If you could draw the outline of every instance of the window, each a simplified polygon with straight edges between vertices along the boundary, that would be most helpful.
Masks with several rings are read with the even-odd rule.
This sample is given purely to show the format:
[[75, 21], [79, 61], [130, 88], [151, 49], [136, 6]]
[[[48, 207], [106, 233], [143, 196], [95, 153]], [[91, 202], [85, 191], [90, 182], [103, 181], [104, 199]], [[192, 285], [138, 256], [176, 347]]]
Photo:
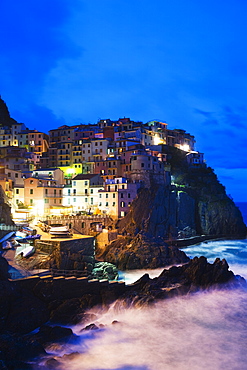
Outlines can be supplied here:
[[76, 198], [73, 198], [74, 203], [76, 203]]
[[123, 198], [124, 196], [124, 194], [122, 193], [120, 193], [120, 197]]
[[91, 205], [93, 205], [93, 198], [90, 199]]
[[87, 186], [88, 185], [88, 181], [85, 181], [85, 186]]
[[113, 198], [115, 198], [116, 194], [114, 192], [113, 194]]
[[108, 193], [106, 193], [106, 198], [108, 198]]
[[30, 180], [30, 184], [33, 184], [33, 180]]
[[19, 194], [19, 189], [16, 189], [16, 194]]
[[89, 201], [87, 200], [89, 199], [85, 198], [85, 202]]
[[126, 188], [124, 187], [126, 186], [122, 185], [122, 189]]
[[106, 206], [108, 206], [108, 202], [106, 202]]
[[18, 178], [18, 173], [15, 173], [15, 178]]
[[45, 189], [45, 195], [49, 194], [48, 193], [48, 189]]
[[33, 199], [30, 199], [30, 205], [33, 205]]
[[128, 193], [128, 198], [130, 198], [130, 193]]
[[122, 201], [120, 204], [120, 207], [123, 208], [125, 207], [125, 202]]
[[76, 186], [76, 181], [73, 181], [73, 186]]
[[44, 199], [44, 203], [49, 203], [49, 199]]
[[144, 163], [141, 163], [141, 167], [144, 167]]
[[90, 189], [90, 193], [93, 194], [93, 189]]
[[33, 189], [30, 189], [30, 194], [33, 194]]
[[100, 192], [99, 197], [100, 198], [102, 198], [102, 194]]
[[115, 206], [115, 202], [114, 203], [113, 201], [112, 206]]
[[85, 228], [85, 222], [82, 222], [81, 227], [82, 229]]

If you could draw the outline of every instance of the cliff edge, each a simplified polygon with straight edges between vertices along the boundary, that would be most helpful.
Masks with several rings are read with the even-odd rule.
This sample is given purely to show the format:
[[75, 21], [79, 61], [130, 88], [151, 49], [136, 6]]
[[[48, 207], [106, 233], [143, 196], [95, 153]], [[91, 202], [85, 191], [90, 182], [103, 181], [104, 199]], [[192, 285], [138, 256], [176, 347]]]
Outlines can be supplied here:
[[[129, 213], [117, 223], [118, 232], [124, 236], [109, 244], [102, 255], [104, 260], [115, 264], [120, 268], [136, 268], [136, 260], [140, 263], [139, 268], [154, 268], [171, 264], [170, 255], [175, 255], [173, 251], [169, 251], [163, 246], [169, 241], [169, 246], [175, 245], [178, 240], [187, 239], [189, 244], [189, 238], [204, 235], [204, 239], [217, 238], [245, 238], [247, 233], [241, 212], [230, 197], [225, 193], [225, 188], [219, 181], [213, 170], [209, 167], [203, 166], [196, 168], [186, 164], [185, 155], [178, 149], [172, 147], [171, 166], [172, 185], [166, 186], [153, 184], [150, 188], [142, 188], [131, 206]], [[185, 263], [185, 257], [177, 254], [173, 263]], [[149, 245], [149, 260], [143, 258], [147, 251], [143, 249], [143, 244]], [[126, 261], [126, 257], [131, 253], [132, 264]], [[157, 254], [157, 245], [162, 252]], [[144, 234], [146, 243], [142, 243]]]

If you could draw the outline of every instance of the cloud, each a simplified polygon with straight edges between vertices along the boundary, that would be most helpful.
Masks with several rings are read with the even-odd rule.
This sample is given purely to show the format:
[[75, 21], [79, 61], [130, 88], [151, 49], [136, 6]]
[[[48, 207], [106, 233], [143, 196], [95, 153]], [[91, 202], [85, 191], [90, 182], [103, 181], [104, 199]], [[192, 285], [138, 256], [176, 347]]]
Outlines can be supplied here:
[[199, 143], [199, 151], [206, 153], [206, 159], [209, 164], [214, 167], [229, 168], [240, 168], [244, 169], [247, 168], [247, 161], [244, 159], [247, 158], [247, 147], [246, 143], [247, 131], [247, 111], [242, 108], [228, 106], [224, 106], [216, 112], [210, 112], [199, 109], [195, 110], [196, 114], [200, 114], [203, 118], [202, 124], [204, 128], [201, 133], [199, 131], [196, 136], [197, 143]]
[[[64, 26], [71, 15], [73, 8], [68, 0], [46, 0], [40, 1], [27, 0], [23, 1], [2, 1], [0, 5], [1, 23], [0, 21], [1, 47], [0, 70], [4, 72], [1, 73], [0, 92], [7, 103], [11, 111], [16, 110], [24, 113], [33, 102], [38, 103], [38, 99], [42, 91], [45, 77], [50, 70], [54, 67], [59, 59], [67, 56], [74, 57], [78, 56], [81, 51], [71, 40], [64, 30]], [[78, 0], [73, 0], [74, 5], [78, 3]], [[16, 120], [20, 120], [18, 116]]]

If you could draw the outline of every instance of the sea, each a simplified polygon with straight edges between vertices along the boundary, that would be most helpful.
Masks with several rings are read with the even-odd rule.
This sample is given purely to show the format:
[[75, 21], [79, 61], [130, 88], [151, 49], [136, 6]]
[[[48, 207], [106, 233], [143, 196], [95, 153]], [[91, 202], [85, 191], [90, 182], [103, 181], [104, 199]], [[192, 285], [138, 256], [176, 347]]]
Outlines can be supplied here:
[[[99, 330], [83, 331], [85, 324], [80, 324], [72, 327], [74, 333], [78, 335], [78, 341], [62, 345], [54, 343], [47, 350], [51, 356], [58, 361], [56, 369], [67, 370], [199, 370], [247, 370], [247, 289], [243, 288], [227, 289], [206, 291], [161, 301], [149, 308], [119, 307], [112, 306], [108, 311], [100, 310], [94, 310], [95, 318], [93, 322], [98, 326], [102, 326]], [[230, 268], [234, 273], [243, 276], [247, 281], [247, 240], [222, 240], [205, 242], [185, 248], [184, 251], [191, 257], [203, 255], [207, 257], [209, 262], [213, 262], [216, 257], [226, 258]], [[147, 272], [153, 277], [159, 275], [162, 269], [148, 271], [138, 270], [122, 274], [127, 284], [133, 282]], [[247, 203], [238, 203], [237, 205], [241, 210], [247, 224]], [[47, 358], [39, 362], [39, 366], [45, 363]], [[50, 369], [45, 365], [42, 369]]]

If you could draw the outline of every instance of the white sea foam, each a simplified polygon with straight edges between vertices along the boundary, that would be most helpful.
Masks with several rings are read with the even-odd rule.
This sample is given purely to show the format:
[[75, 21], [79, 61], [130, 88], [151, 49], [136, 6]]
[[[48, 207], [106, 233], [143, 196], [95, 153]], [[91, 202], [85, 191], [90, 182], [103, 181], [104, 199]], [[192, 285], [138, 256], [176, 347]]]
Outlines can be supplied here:
[[[80, 344], [67, 348], [68, 352], [74, 351], [81, 352], [72, 359], [62, 360], [61, 369], [80, 370], [194, 370], [214, 369], [237, 370], [246, 369], [246, 348], [247, 332], [246, 328], [247, 310], [247, 292], [240, 290], [231, 291], [215, 291], [199, 293], [192, 296], [180, 297], [160, 302], [152, 308], [146, 309], [129, 309], [115, 312], [111, 310], [98, 317], [97, 323], [107, 325], [105, 329], [99, 331], [82, 334]], [[82, 327], [78, 325], [74, 330], [79, 334]], [[120, 324], [112, 325], [112, 320], [118, 320]]]
[[[247, 291], [243, 289], [221, 290], [215, 290], [182, 297], [178, 297], [160, 302], [149, 308], [136, 309], [136, 308], [116, 310], [112, 307], [108, 312], [95, 312], [97, 316], [95, 323], [106, 325], [103, 329], [96, 331], [80, 332], [84, 325], [78, 325], [72, 329], [81, 337], [77, 344], [68, 344], [61, 349], [60, 354], [78, 352], [73, 358], [57, 358], [61, 363], [60, 370], [175, 370], [222, 370], [246, 370], [247, 316]], [[225, 258], [227, 253], [230, 267], [235, 273], [247, 277], [247, 259], [243, 258], [247, 245], [246, 241], [221, 241], [205, 243], [185, 249], [192, 258], [196, 255], [206, 255], [211, 263], [216, 257]], [[128, 282], [134, 281], [146, 272], [142, 270], [129, 273], [125, 276]], [[161, 270], [151, 271], [151, 277], [159, 274]], [[115, 320], [120, 322], [115, 325], [110, 324]]]

